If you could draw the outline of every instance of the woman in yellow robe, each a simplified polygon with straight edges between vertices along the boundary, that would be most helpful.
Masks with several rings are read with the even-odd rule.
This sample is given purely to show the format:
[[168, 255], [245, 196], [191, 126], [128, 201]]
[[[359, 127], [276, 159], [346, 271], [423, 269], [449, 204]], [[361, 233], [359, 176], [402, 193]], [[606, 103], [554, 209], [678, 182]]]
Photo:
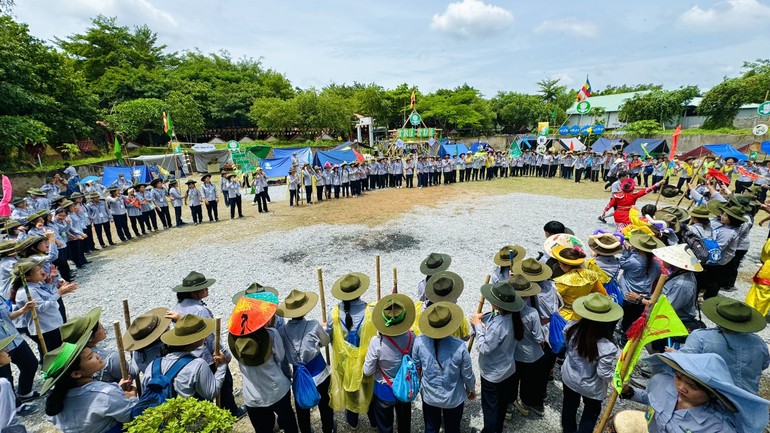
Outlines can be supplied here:
[[553, 279], [556, 285], [557, 290], [564, 302], [564, 306], [559, 311], [560, 315], [566, 320], [577, 320], [581, 318], [572, 310], [572, 304], [576, 299], [594, 292], [607, 295], [598, 273], [584, 268], [585, 254], [581, 249], [573, 248], [566, 248], [557, 244], [551, 251], [551, 256], [558, 261], [561, 268], [565, 273], [561, 276], [557, 277]]
[[764, 245], [759, 259], [764, 262], [753, 278], [753, 283], [747, 295], [745, 302], [757, 310], [765, 317], [770, 309], [770, 239], [768, 239]]

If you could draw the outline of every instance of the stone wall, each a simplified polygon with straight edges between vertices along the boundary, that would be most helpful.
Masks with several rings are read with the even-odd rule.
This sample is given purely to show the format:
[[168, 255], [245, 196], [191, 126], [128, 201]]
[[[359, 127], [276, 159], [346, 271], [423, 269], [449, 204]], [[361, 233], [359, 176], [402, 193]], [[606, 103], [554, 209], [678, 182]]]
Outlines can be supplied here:
[[[25, 196], [28, 189], [39, 188], [45, 183], [45, 178], [50, 177], [57, 173], [62, 173], [64, 169], [63, 164], [61, 169], [47, 172], [31, 172], [3, 173], [10, 178], [14, 192], [14, 196]], [[87, 176], [101, 176], [103, 172], [103, 165], [88, 164], [90, 165], [75, 166], [81, 179]]]

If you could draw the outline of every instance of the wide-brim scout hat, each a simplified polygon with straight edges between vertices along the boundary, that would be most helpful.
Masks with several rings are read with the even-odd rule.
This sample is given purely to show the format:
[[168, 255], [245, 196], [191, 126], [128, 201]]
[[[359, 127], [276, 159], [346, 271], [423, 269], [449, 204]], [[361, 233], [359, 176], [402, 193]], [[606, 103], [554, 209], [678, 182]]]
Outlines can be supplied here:
[[573, 311], [582, 318], [599, 322], [614, 322], [620, 319], [624, 313], [622, 307], [616, 303], [608, 296], [598, 293], [593, 293], [576, 299], [573, 303]]
[[411, 298], [402, 294], [392, 294], [384, 297], [375, 305], [372, 315], [372, 322], [375, 328], [382, 334], [388, 336], [398, 336], [408, 331], [414, 323], [416, 315], [415, 307]]
[[707, 206], [698, 206], [689, 211], [690, 218], [692, 217], [704, 219], [708, 219], [715, 216], [709, 209]]
[[552, 275], [552, 269], [549, 267], [533, 258], [529, 258], [514, 264], [511, 269], [512, 273], [523, 275], [528, 280], [532, 282], [538, 282], [548, 280]]
[[230, 333], [228, 337], [228, 346], [236, 360], [243, 365], [255, 367], [263, 364], [269, 359], [272, 354], [272, 338], [266, 328], [261, 328], [256, 331], [246, 336], [237, 336]]
[[553, 257], [552, 251], [555, 246], [559, 245], [566, 248], [571, 248], [578, 247], [582, 250], [585, 250], [583, 242], [578, 238], [569, 232], [565, 229], [565, 233], [554, 234], [545, 240], [543, 246], [543, 251], [550, 256]]
[[357, 273], [353, 272], [345, 275], [339, 278], [334, 284], [332, 288], [332, 295], [337, 299], [344, 301], [352, 300], [360, 297], [369, 288], [370, 280], [368, 276], [362, 273]]
[[452, 259], [449, 255], [440, 253], [431, 253], [428, 257], [421, 262], [420, 269], [421, 273], [425, 275], [432, 275], [438, 272], [444, 271], [449, 268]]
[[168, 181], [168, 185], [171, 186], [179, 184], [177, 183], [179, 182], [175, 179], [171, 179]]
[[677, 244], [677, 245], [654, 249], [653, 254], [668, 264], [687, 271], [697, 272], [701, 272], [703, 268], [699, 260], [691, 251], [686, 244]]
[[504, 267], [505, 266], [512, 266], [512, 259], [514, 263], [523, 260], [526, 253], [525, 249], [521, 246], [517, 245], [506, 245], [498, 251], [493, 258], [494, 263], [498, 266]]
[[211, 177], [211, 175], [209, 174], [204, 174], [201, 178], [201, 182], [205, 182], [206, 179], [210, 179]]
[[614, 431], [626, 433], [649, 433], [646, 417], [646, 413], [644, 411], [636, 410], [622, 410], [614, 415], [612, 419], [612, 426], [614, 427]]
[[619, 253], [622, 249], [622, 245], [616, 236], [610, 233], [600, 233], [600, 234], [589, 236], [588, 240], [589, 248], [598, 255], [603, 256], [613, 256]]
[[665, 245], [662, 241], [646, 233], [641, 233], [637, 232], [631, 234], [628, 242], [634, 247], [639, 250], [647, 252], [651, 252], [658, 248], [664, 247]]
[[[75, 205], [75, 203], [67, 199], [64, 199], [60, 204], [60, 209], [65, 209], [69, 207], [70, 206]], [[60, 214], [60, 210], [56, 212]]]
[[110, 187], [106, 190], [110, 193], [117, 191], [119, 191], [119, 188], [117, 187]]
[[157, 179], [153, 179], [150, 183], [151, 186], [155, 187], [156, 184], [164, 182], [162, 178], [155, 178]]
[[36, 196], [46, 196], [47, 194], [40, 189], [31, 189], [27, 191], [29, 195]]
[[654, 219], [662, 221], [666, 223], [667, 227], [671, 229], [676, 233], [681, 232], [681, 225], [677, 216], [671, 213], [664, 211], [659, 211], [654, 214]]
[[169, 309], [160, 307], [151, 310], [137, 317], [129, 326], [126, 333], [123, 336], [123, 342], [125, 350], [130, 351], [136, 351], [144, 348], [156, 342], [168, 328], [173, 320], [164, 316]]
[[162, 342], [170, 346], [185, 346], [199, 341], [204, 339], [215, 332], [215, 319], [211, 318], [202, 318], [196, 315], [190, 314], [186, 314], [177, 321], [175, 326], [164, 333], [160, 337]]
[[532, 282], [522, 275], [513, 273], [508, 279], [508, 283], [512, 286], [516, 293], [518, 295], [523, 298], [526, 297], [536, 295], [542, 291], [540, 285], [535, 282]]
[[186, 185], [193, 184], [197, 183], [198, 182], [192, 179], [188, 179], [185, 183]]
[[745, 214], [744, 209], [740, 206], [731, 206], [726, 204], [721, 206], [721, 211], [741, 222], [747, 222], [747, 218], [743, 215]]
[[43, 382], [41, 386], [40, 395], [45, 394], [57, 381], [61, 379], [81, 353], [86, 346], [87, 342], [91, 334], [86, 334], [79, 339], [76, 343], [63, 342], [61, 346], [48, 352], [43, 359], [43, 375], [42, 373]]
[[95, 198], [101, 198], [99, 194], [97, 193], [90, 193], [86, 195], [87, 200], [88, 199], [91, 200]]
[[36, 260], [29, 258], [27, 258], [17, 261], [13, 268], [12, 273], [12, 282], [18, 279], [23, 277], [30, 271], [42, 265]]
[[11, 204], [15, 206], [16, 205], [21, 204], [19, 203], [25, 202], [25, 198], [19, 197], [17, 197], [12, 199]]
[[726, 203], [715, 200], [711, 200], [706, 203], [706, 207], [712, 215], [719, 216], [724, 212], [722, 211], [723, 205]]
[[305, 316], [308, 313], [317, 305], [319, 297], [318, 294], [308, 291], [307, 292], [293, 289], [281, 304], [278, 307], [276, 314], [285, 318], [296, 318]]
[[171, 291], [178, 293], [193, 292], [207, 288], [214, 284], [217, 281], [214, 279], [207, 279], [203, 274], [193, 271], [192, 270], [183, 280], [182, 284], [174, 287]]
[[[22, 225], [19, 221], [11, 219], [7, 221], [6, 221], [2, 227], [2, 228], [6, 233], [13, 229], [14, 229], [21, 226]], [[29, 216], [30, 220], [32, 219], [32, 215]]]
[[[509, 281], [501, 281], [494, 284], [486, 284], [481, 286], [480, 291], [484, 298], [493, 305], [506, 311], [516, 312], [522, 310], [524, 306], [524, 302]], [[538, 285], [525, 280], [526, 286], [530, 288], [530, 284]]]
[[274, 316], [278, 308], [278, 299], [275, 294], [268, 292], [263, 292], [248, 295], [241, 297], [236, 304], [228, 321], [228, 331], [232, 334], [238, 336], [248, 335], [265, 326]]
[[425, 295], [427, 299], [434, 303], [443, 301], [456, 302], [464, 288], [464, 283], [462, 279], [458, 274], [448, 271], [443, 271], [432, 275], [426, 284], [425, 289]]
[[13, 240], [2, 240], [4, 241], [0, 241], [0, 254], [4, 254], [18, 251], [19, 243], [18, 243]]
[[565, 256], [565, 250], [569, 249], [569, 247], [565, 247], [561, 245], [556, 245], [551, 251], [551, 256], [556, 260], [561, 263], [571, 266], [578, 266], [582, 265], [585, 261], [585, 257], [570, 259]]
[[688, 219], [688, 211], [684, 208], [673, 206], [666, 206], [661, 209], [661, 211], [670, 213], [674, 215], [680, 221], [684, 221]]
[[83, 198], [84, 196], [85, 195], [80, 192], [73, 192], [69, 197], [69, 199]]
[[670, 198], [676, 197], [679, 193], [679, 189], [675, 186], [671, 185], [664, 185], [661, 190], [661, 193], [660, 193], [663, 197]]
[[697, 376], [697, 372], [702, 371], [708, 366], [704, 365], [699, 365], [689, 371], [685, 370], [677, 361], [681, 355], [704, 355], [702, 354], [692, 354], [670, 353], [663, 354], [656, 354], [655, 356], [667, 365], [676, 371], [686, 376], [697, 383], [698, 385], [710, 395], [718, 399], [724, 406], [728, 410], [732, 412], [737, 412], [737, 408], [733, 402], [711, 386], [705, 383], [702, 379]]
[[439, 302], [429, 306], [421, 315], [418, 324], [420, 332], [429, 338], [438, 339], [444, 338], [451, 335], [462, 325], [463, 317], [462, 309], [456, 304], [449, 302]]
[[250, 294], [266, 292], [272, 293], [278, 297], [278, 290], [272, 287], [263, 286], [255, 282], [250, 285], [246, 290], [238, 292], [234, 295], [233, 294], [232, 300], [233, 304], [236, 304], [238, 300], [243, 296]]
[[708, 299], [703, 302], [702, 307], [703, 314], [719, 326], [731, 331], [737, 332], [752, 333], [760, 331], [766, 327], [766, 322], [762, 314], [752, 307], [745, 303], [734, 299], [716, 296]]
[[146, 183], [137, 183], [132, 186], [137, 192], [141, 187], [145, 187], [149, 185]]
[[236, 174], [235, 173], [231, 173], [226, 176], [227, 181], [228, 180], [229, 180], [234, 177], [236, 177]]
[[61, 337], [62, 341], [75, 344], [79, 339], [85, 335], [91, 336], [94, 328], [97, 324], [101, 316], [102, 310], [99, 306], [88, 312], [86, 315], [72, 319], [63, 324], [60, 328]]

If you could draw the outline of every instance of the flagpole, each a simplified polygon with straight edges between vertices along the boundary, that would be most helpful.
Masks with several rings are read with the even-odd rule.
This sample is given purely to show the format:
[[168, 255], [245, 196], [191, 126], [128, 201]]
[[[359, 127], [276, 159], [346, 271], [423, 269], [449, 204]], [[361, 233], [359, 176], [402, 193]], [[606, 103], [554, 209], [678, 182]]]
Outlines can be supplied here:
[[[603, 413], [593, 432], [594, 433], [602, 433], [604, 428], [610, 417], [613, 409], [618, 397], [618, 393], [615, 386], [612, 386], [612, 393]], [[660, 296], [667, 277], [666, 275], [661, 275], [658, 280], [645, 311], [647, 315], [645, 322], [645, 329], [650, 323], [650, 319], [649, 315], [655, 306]], [[623, 351], [626, 355], [622, 362], [620, 374], [621, 381], [626, 376], [629, 366], [634, 354], [638, 347], [641, 340], [641, 336], [632, 340], [628, 351]]]

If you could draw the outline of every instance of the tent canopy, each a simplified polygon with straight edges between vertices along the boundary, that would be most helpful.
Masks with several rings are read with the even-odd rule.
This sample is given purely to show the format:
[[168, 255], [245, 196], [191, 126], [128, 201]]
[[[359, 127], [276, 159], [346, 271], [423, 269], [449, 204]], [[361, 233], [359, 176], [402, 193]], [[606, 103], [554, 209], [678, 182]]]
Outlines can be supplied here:
[[[138, 162], [141, 164], [150, 165], [154, 164], [169, 172], [176, 171], [179, 178], [187, 168], [183, 155], [167, 154], [165, 155], [144, 155], [127, 159], [135, 163]], [[206, 171], [204, 167], [204, 172]]]
[[258, 158], [263, 159], [267, 158], [272, 147], [264, 145], [255, 145], [247, 147], [246, 152], [254, 155]]
[[446, 155], [454, 156], [463, 154], [462, 155], [466, 154], [469, 150], [464, 144], [442, 144], [438, 152], [438, 156], [443, 157]]
[[595, 152], [600, 153], [617, 148], [621, 148], [627, 143], [621, 139], [610, 139], [602, 137], [596, 141], [592, 144], [591, 149]]
[[558, 140], [564, 149], [567, 150], [582, 151], [586, 149], [586, 147], [579, 139], [575, 138], [563, 138]]
[[317, 151], [314, 158], [313, 166], [323, 167], [328, 162], [332, 165], [340, 165], [345, 162], [350, 163], [357, 162], [358, 159], [354, 151], [352, 150], [338, 151]]
[[288, 175], [289, 171], [292, 167], [291, 157], [264, 159], [260, 160], [260, 165], [268, 178], [282, 178]]
[[639, 138], [635, 140], [624, 149], [624, 153], [630, 154], [632, 153], [636, 153], [642, 156], [646, 155], [648, 153], [665, 153], [669, 151], [669, 148], [666, 140], [658, 139]]
[[118, 179], [120, 173], [122, 173], [127, 180], [132, 180], [132, 176], [133, 172], [131, 167], [121, 166], [117, 167], [109, 166], [105, 166], [102, 180], [102, 184], [108, 187], [116, 180]]
[[337, 146], [330, 150], [335, 151], [346, 150], [351, 149], [354, 142], [350, 141], [347, 141]]
[[471, 144], [470, 149], [471, 151], [475, 153], [482, 150], [487, 147], [488, 147], [488, 143], [486, 142], [482, 142], [478, 141], [476, 142]]
[[303, 148], [273, 148], [273, 159], [277, 159], [289, 157], [296, 153], [299, 164], [310, 164], [313, 159], [311, 150], [308, 146]]
[[713, 153], [720, 156], [725, 159], [729, 157], [737, 158], [735, 159], [739, 160], [743, 160], [747, 159], [747, 156], [743, 154], [736, 149], [732, 146], [728, 144], [710, 144], [704, 146]]

